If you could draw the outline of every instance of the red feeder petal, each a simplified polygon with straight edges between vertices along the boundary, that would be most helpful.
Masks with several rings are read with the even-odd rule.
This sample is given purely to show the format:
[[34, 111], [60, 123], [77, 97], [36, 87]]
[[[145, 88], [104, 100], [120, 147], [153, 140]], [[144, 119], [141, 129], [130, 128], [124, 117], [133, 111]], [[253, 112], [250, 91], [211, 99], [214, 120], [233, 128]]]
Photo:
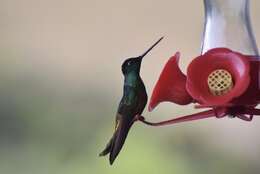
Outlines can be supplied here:
[[186, 77], [181, 71], [178, 65], [180, 55], [178, 51], [176, 54], [169, 59], [160, 75], [159, 79], [157, 82], [153, 91], [148, 110], [151, 111], [161, 102], [167, 101], [177, 103], [175, 104], [185, 105], [191, 103], [193, 99], [191, 97], [186, 90]]
[[[190, 64], [188, 68], [187, 79], [187, 83], [186, 87], [189, 94], [201, 104], [212, 105], [224, 105], [228, 103], [233, 99], [238, 97], [244, 93], [247, 89], [249, 85], [250, 79], [250, 65], [249, 61], [246, 57], [239, 53], [233, 52], [231, 50], [224, 48], [217, 48], [211, 50], [204, 54], [194, 59]], [[232, 75], [234, 86], [230, 91], [225, 94], [218, 96], [212, 94], [209, 90], [207, 82], [208, 77], [210, 73], [218, 69], [223, 69], [227, 71]]]
[[232, 102], [238, 105], [257, 105], [259, 102], [260, 104], [260, 98], [259, 81], [260, 83], [259, 76], [259, 72], [260, 64], [259, 57], [247, 56], [248, 59], [250, 63], [250, 83], [245, 93], [241, 95], [241, 96], [233, 101]]

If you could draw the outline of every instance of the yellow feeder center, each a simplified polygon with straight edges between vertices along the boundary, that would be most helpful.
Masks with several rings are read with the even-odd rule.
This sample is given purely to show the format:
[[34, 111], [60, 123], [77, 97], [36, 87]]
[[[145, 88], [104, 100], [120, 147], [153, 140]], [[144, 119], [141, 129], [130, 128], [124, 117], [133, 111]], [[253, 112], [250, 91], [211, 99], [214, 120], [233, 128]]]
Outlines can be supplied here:
[[233, 85], [232, 78], [231, 74], [227, 71], [223, 69], [218, 69], [209, 74], [207, 82], [208, 82], [208, 86], [210, 91], [213, 95], [219, 96], [224, 94], [228, 92], [232, 89]]

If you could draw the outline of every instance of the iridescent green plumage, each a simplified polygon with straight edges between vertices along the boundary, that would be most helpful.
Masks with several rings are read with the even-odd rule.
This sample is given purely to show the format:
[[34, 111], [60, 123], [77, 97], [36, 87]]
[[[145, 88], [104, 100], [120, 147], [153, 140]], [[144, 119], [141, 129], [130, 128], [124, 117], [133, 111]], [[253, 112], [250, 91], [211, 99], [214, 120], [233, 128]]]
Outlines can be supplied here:
[[145, 55], [156, 45], [164, 38], [162, 37], [154, 44], [142, 55], [134, 58], [130, 58], [125, 61], [122, 65], [122, 72], [124, 76], [124, 81], [123, 96], [119, 104], [117, 113], [116, 118], [116, 122], [115, 131], [112, 137], [104, 150], [100, 154], [100, 156], [104, 156], [110, 153], [109, 159], [111, 164], [112, 164], [122, 148], [128, 133], [130, 129], [134, 122], [136, 115], [141, 115], [146, 105], [147, 101], [147, 95], [146, 91], [145, 86], [140, 76], [140, 69], [142, 60]]

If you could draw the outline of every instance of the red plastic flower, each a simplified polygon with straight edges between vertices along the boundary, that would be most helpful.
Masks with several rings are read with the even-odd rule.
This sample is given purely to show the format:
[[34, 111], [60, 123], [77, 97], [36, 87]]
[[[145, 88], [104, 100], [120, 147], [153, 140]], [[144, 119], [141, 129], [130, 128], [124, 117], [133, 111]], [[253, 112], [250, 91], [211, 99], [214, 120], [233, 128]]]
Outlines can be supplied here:
[[166, 101], [173, 102], [180, 105], [184, 105], [188, 104], [192, 102], [192, 98], [188, 93], [185, 88], [186, 84], [186, 77], [181, 71], [178, 65], [180, 55], [178, 51], [173, 57], [171, 57], [165, 66], [155, 87], [150, 101], [149, 108], [149, 112], [161, 102]]
[[149, 112], [161, 102], [167, 101], [182, 105], [188, 104], [192, 102], [197, 104], [196, 108], [207, 107], [211, 108], [211, 110], [198, 113], [158, 123], [152, 123], [145, 121], [143, 117], [138, 118], [146, 124], [155, 125], [162, 125], [211, 117], [215, 117], [220, 118], [229, 115], [248, 121], [252, 120], [253, 115], [260, 115], [260, 111], [254, 107], [260, 102], [259, 79], [259, 60], [255, 57], [244, 55], [226, 48], [217, 48], [210, 50], [204, 54], [193, 59], [188, 68], [186, 76], [182, 73], [178, 65], [179, 59], [179, 52], [169, 59], [165, 66], [153, 91], [149, 106]]
[[[232, 99], [236, 98], [240, 96], [245, 92], [248, 87], [250, 80], [250, 66], [248, 58], [244, 56], [239, 53], [233, 52], [228, 49], [220, 48], [218, 49], [214, 49], [207, 52], [207, 53], [196, 58], [191, 62], [188, 68], [187, 75], [187, 79], [186, 88], [189, 93], [198, 103], [207, 105], [218, 106], [224, 105], [232, 103]], [[218, 72], [217, 70], [224, 70], [224, 74], [219, 71], [219, 73], [215, 73], [215, 77], [224, 76], [226, 72], [231, 74], [232, 82], [232, 89], [226, 93], [222, 95], [213, 95], [209, 89], [209, 85], [207, 82], [210, 74], [215, 71]], [[220, 82], [220, 86], [222, 81], [225, 85], [225, 83], [220, 77]]]

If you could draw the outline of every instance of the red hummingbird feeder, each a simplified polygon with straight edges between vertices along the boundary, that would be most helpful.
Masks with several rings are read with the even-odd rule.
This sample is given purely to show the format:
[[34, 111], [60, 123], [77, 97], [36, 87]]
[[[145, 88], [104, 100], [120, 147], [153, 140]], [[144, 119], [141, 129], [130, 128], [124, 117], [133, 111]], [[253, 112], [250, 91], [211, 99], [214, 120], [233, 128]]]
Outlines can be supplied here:
[[156, 106], [162, 102], [172, 102], [179, 105], [187, 105], [193, 103], [196, 109], [209, 108], [208, 110], [185, 116], [178, 117], [173, 119], [155, 123], [146, 121], [144, 117], [140, 116], [137, 118], [145, 124], [156, 126], [160, 126], [201, 119], [212, 117], [221, 118], [228, 116], [234, 118], [238, 118], [247, 121], [251, 121], [253, 117], [260, 114], [260, 109], [255, 108], [260, 102], [260, 60], [258, 55], [258, 51], [251, 26], [249, 14], [249, 0], [204, 0], [205, 12], [205, 22], [204, 31], [201, 54], [193, 59], [188, 66], [186, 75], [180, 70], [179, 65], [180, 53], [178, 52], [168, 60], [154, 88], [149, 105], [149, 111], [152, 111]]

